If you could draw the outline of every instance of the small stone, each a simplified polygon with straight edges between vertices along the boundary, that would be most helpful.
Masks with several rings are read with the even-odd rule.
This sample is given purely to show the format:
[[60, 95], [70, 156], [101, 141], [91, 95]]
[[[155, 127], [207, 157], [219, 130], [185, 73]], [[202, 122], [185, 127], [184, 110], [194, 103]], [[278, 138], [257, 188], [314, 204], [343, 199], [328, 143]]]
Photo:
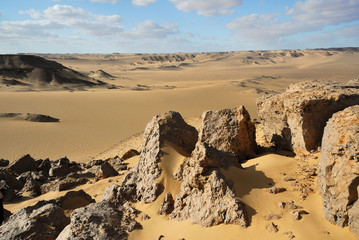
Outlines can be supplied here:
[[277, 220], [281, 218], [283, 216], [279, 214], [268, 214], [270, 215], [265, 215], [264, 218], [266, 221], [275, 220]]
[[278, 206], [282, 209], [284, 209], [286, 205], [286, 203], [284, 202], [278, 202]]
[[293, 211], [292, 215], [294, 220], [298, 221], [299, 220], [302, 218], [299, 212], [297, 211]]
[[146, 214], [143, 214], [141, 220], [144, 221], [150, 219], [150, 216]]
[[269, 189], [268, 188], [268, 192], [274, 194], [276, 194], [286, 191], [286, 188], [281, 188], [273, 187]]
[[266, 229], [270, 232], [274, 233], [278, 232], [278, 228], [277, 225], [275, 225], [272, 221], [270, 224], [266, 226]]
[[164, 235], [159, 235], [161, 236], [158, 236], [157, 240], [161, 240], [164, 239]]
[[290, 181], [295, 181], [295, 179], [291, 177], [287, 177], [283, 178], [283, 181], [287, 182]]

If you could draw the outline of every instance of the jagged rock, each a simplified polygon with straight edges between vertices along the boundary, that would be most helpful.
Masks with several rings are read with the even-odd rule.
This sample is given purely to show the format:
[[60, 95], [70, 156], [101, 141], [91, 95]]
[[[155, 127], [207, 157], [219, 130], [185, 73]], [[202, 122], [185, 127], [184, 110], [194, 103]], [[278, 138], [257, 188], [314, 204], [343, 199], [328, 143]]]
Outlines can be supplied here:
[[32, 197], [36, 197], [40, 195], [41, 195], [41, 191], [40, 184], [30, 176], [26, 179], [26, 182], [24, 186], [21, 191], [23, 194], [26, 193], [30, 196]]
[[131, 158], [140, 154], [137, 150], [133, 149], [128, 150], [126, 153], [123, 154], [122, 158], [123, 160], [127, 160], [127, 159]]
[[79, 164], [74, 162], [69, 162], [71, 161], [67, 158], [65, 157], [52, 162], [51, 163], [51, 167], [49, 171], [49, 176], [58, 178], [66, 176], [70, 173], [73, 172], [75, 172], [81, 169]]
[[359, 238], [359, 221], [355, 221], [359, 215], [358, 209], [359, 167], [359, 106], [353, 106], [335, 114], [328, 122], [325, 128], [322, 144], [322, 151], [318, 165], [318, 184], [323, 198], [324, 208], [324, 215], [330, 221], [340, 226], [345, 226], [349, 224], [350, 227], [356, 234]]
[[9, 218], [4, 224], [0, 226], [1, 238], [4, 239], [31, 239], [48, 240], [55, 239], [62, 230], [69, 222], [69, 218], [66, 217], [62, 208], [52, 203], [48, 203], [44, 201], [40, 201], [34, 206], [21, 209], [9, 217]]
[[163, 202], [160, 208], [159, 213], [161, 215], [167, 215], [171, 213], [174, 209], [174, 200], [172, 195], [170, 192], [166, 194], [163, 200]]
[[258, 116], [259, 115], [265, 136], [268, 142], [273, 142], [280, 149], [293, 150], [298, 153], [305, 153], [312, 150], [316, 150], [321, 144], [324, 128], [328, 119], [336, 112], [344, 109], [347, 107], [359, 104], [359, 83], [354, 83], [350, 85], [337, 83], [310, 81], [300, 83], [291, 85], [284, 93], [275, 95], [267, 95], [257, 99]]
[[146, 221], [146, 220], [150, 219], [150, 216], [146, 214], [143, 214], [141, 219], [142, 221]]
[[135, 199], [143, 201], [146, 203], [153, 202], [162, 191], [161, 185], [155, 181], [161, 176], [161, 170], [158, 164], [163, 153], [162, 152], [161, 148], [165, 141], [169, 142], [176, 145], [181, 148], [190, 155], [193, 150], [198, 137], [198, 134], [195, 128], [187, 124], [179, 113], [171, 111], [164, 114], [153, 117], [152, 121], [147, 124], [143, 138], [141, 149], [141, 153], [139, 161], [135, 167], [130, 170], [123, 180], [122, 185], [134, 189], [127, 192], [132, 192], [136, 191]]
[[0, 160], [0, 167], [7, 167], [9, 164], [9, 160], [1, 159]]
[[118, 174], [118, 172], [107, 162], [103, 162], [105, 163], [101, 164], [96, 174], [97, 177], [100, 178], [105, 178], [115, 176], [119, 175]]
[[265, 215], [264, 218], [266, 221], [274, 220], [278, 220], [278, 219], [282, 218], [282, 214], [268, 214], [270, 215]]
[[255, 126], [251, 121], [250, 116], [246, 109], [242, 106], [236, 108], [217, 111], [207, 111], [202, 114], [202, 128], [199, 137], [201, 142], [207, 143], [209, 147], [214, 148], [221, 152], [225, 152], [234, 156], [241, 160], [245, 160], [255, 156], [256, 143], [255, 136]]
[[18, 176], [23, 173], [29, 171], [35, 171], [37, 167], [37, 164], [35, 160], [28, 154], [13, 162], [8, 168], [17, 176]]
[[133, 230], [133, 228], [138, 226], [138, 224], [131, 215], [127, 213], [127, 208], [122, 206], [115, 206], [114, 204], [107, 201], [99, 201], [101, 202], [91, 204], [85, 207], [74, 210], [71, 215], [71, 223], [61, 232], [57, 238], [59, 240], [67, 239], [68, 240], [81, 238], [82, 239], [94, 239], [98, 240], [117, 239], [127, 239], [129, 230]]
[[181, 174], [177, 174], [182, 181], [180, 193], [176, 196], [174, 209], [169, 218], [180, 220], [185, 220], [189, 219], [192, 223], [200, 224], [207, 227], [223, 223], [230, 224], [237, 224], [246, 227], [248, 223], [246, 219], [244, 207], [242, 203], [236, 198], [234, 193], [224, 179], [217, 166], [216, 159], [211, 159], [208, 157], [206, 143], [198, 142], [192, 156], [181, 167]]
[[4, 179], [11, 190], [12, 189], [20, 190], [24, 187], [22, 186], [25, 184], [20, 181], [7, 170], [9, 169], [0, 169], [0, 179]]
[[278, 232], [278, 228], [277, 225], [275, 225], [272, 221], [270, 224], [266, 226], [266, 228], [269, 232], [274, 233]]
[[292, 215], [294, 220], [298, 220], [297, 221], [301, 219], [302, 218], [299, 212], [297, 211], [293, 211]]
[[88, 179], [84, 178], [66, 178], [62, 180], [57, 180], [44, 184], [41, 185], [41, 194], [44, 194], [51, 191], [62, 191], [70, 189], [80, 185], [86, 184], [88, 181]]
[[28, 171], [23, 173], [17, 177], [18, 180], [25, 184], [25, 183], [30, 176], [32, 178], [38, 182], [45, 182], [48, 176], [42, 172], [34, 171]]
[[44, 159], [46, 160], [38, 160], [38, 167], [37, 169], [40, 173], [41, 171], [44, 175], [48, 175], [49, 173], [49, 171], [51, 167], [51, 163], [49, 159]]

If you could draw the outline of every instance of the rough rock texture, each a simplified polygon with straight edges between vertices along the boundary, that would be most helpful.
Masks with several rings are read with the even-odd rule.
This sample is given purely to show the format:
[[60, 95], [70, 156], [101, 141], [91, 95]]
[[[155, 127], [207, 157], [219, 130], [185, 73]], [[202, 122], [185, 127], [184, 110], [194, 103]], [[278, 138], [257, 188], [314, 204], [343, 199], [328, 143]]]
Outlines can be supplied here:
[[21, 209], [12, 215], [10, 217], [4, 224], [0, 226], [1, 239], [32, 239], [47, 240], [56, 239], [57, 236], [62, 230], [69, 222], [69, 218], [65, 216], [63, 209], [57, 205], [52, 203], [48, 203], [44, 201], [40, 201], [34, 206]]
[[251, 121], [250, 116], [246, 109], [242, 106], [236, 108], [217, 111], [207, 111], [202, 114], [202, 124], [203, 126], [199, 137], [201, 142], [207, 143], [209, 147], [217, 149], [218, 151], [230, 154], [241, 160], [245, 160], [254, 156], [255, 156], [256, 143], [255, 134], [255, 126]]
[[174, 200], [172, 195], [170, 192], [166, 194], [163, 200], [163, 202], [160, 208], [159, 213], [161, 215], [167, 215], [171, 213], [174, 209]]
[[180, 193], [176, 196], [174, 210], [169, 217], [180, 220], [188, 219], [195, 223], [205, 226], [211, 226], [223, 223], [238, 224], [245, 228], [248, 224], [243, 204], [237, 199], [234, 192], [231, 188], [229, 183], [220, 172], [220, 168], [227, 168], [231, 166], [241, 167], [239, 161], [255, 155], [256, 142], [255, 141], [255, 128], [246, 109], [242, 106], [237, 108], [218, 111], [208, 111], [202, 114], [202, 128], [195, 149], [192, 153], [191, 157], [181, 164], [174, 174], [175, 179], [182, 182]]
[[135, 220], [135, 214], [133, 214], [132, 209], [120, 205], [119, 207], [108, 201], [102, 201], [100, 202], [91, 204], [85, 207], [76, 209], [71, 215], [71, 223], [61, 232], [57, 238], [57, 240], [69, 239], [93, 239], [97, 240], [118, 239], [127, 239], [128, 232], [133, 230], [139, 225]]
[[243, 204], [235, 197], [235, 194], [226, 182], [218, 167], [217, 159], [210, 159], [207, 154], [208, 146], [204, 143], [199, 142], [193, 152], [191, 157], [181, 166], [180, 170], [175, 176], [178, 180], [182, 180], [181, 189], [180, 193], [176, 196], [174, 209], [169, 218], [180, 220], [185, 220], [189, 219], [192, 223], [200, 224], [207, 227], [223, 223], [230, 224], [238, 224], [245, 228], [248, 224], [246, 218]]
[[140, 155], [140, 154], [137, 150], [133, 149], [131, 149], [129, 150], [123, 154], [122, 159], [125, 160], [126, 160], [135, 156]]
[[279, 149], [293, 150], [298, 153], [305, 153], [312, 150], [316, 150], [320, 146], [324, 128], [328, 119], [336, 112], [344, 109], [347, 107], [359, 104], [359, 86], [358, 82], [353, 81], [349, 84], [343, 84], [326, 82], [308, 81], [292, 85], [283, 94], [264, 96], [261, 98], [257, 99], [258, 114], [260, 118], [264, 133], [267, 141], [274, 143]]
[[36, 170], [37, 166], [37, 164], [35, 160], [28, 154], [24, 156], [17, 160], [9, 166], [9, 169], [18, 176], [19, 175], [23, 173], [28, 171], [32, 171]]
[[163, 153], [162, 152], [161, 148], [165, 141], [169, 142], [176, 145], [181, 148], [186, 152], [190, 154], [194, 148], [196, 141], [197, 143], [198, 134], [196, 129], [185, 122], [180, 114], [176, 112], [171, 111], [162, 115], [158, 115], [153, 118], [151, 122], [149, 122], [145, 130], [142, 143], [140, 159], [136, 166], [130, 170], [124, 179], [122, 185], [136, 190], [136, 195], [134, 198], [137, 200], [141, 200], [147, 203], [154, 201], [162, 191], [160, 183], [156, 183], [156, 179], [160, 177], [161, 173], [161, 170], [158, 164]]
[[100, 165], [99, 169], [96, 174], [97, 177], [100, 178], [105, 178], [115, 176], [119, 175], [118, 174], [118, 173], [108, 162], [104, 162], [104, 163]]
[[349, 225], [359, 238], [359, 203], [358, 199], [359, 175], [359, 106], [353, 106], [335, 114], [328, 122], [325, 128], [322, 144], [322, 151], [318, 166], [318, 184], [323, 197], [324, 209], [324, 215], [331, 222], [341, 226]]

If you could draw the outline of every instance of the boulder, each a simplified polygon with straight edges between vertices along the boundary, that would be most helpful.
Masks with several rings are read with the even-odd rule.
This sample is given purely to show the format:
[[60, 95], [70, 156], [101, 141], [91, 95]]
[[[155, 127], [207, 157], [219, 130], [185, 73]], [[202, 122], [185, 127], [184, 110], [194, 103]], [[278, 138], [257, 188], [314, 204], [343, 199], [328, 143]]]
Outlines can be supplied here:
[[1, 159], [0, 160], [0, 167], [7, 167], [9, 164], [9, 160]]
[[81, 189], [82, 190], [74, 191], [70, 191], [68, 192], [63, 196], [55, 200], [55, 203], [63, 209], [65, 210], [66, 214], [70, 211], [70, 212], [75, 209], [87, 206], [88, 205], [95, 202], [95, 200], [88, 194]]
[[61, 240], [66, 239], [66, 240], [77, 239], [94, 239], [98, 240], [113, 239], [127, 239], [128, 236], [128, 232], [132, 230], [138, 226], [138, 223], [133, 219], [136, 218], [132, 215], [130, 210], [124, 206], [117, 206], [110, 202], [106, 201], [99, 201], [101, 202], [91, 204], [85, 207], [76, 209], [71, 215], [71, 223], [58, 235], [57, 240]]
[[250, 116], [245, 107], [241, 106], [236, 108], [217, 111], [207, 111], [202, 114], [202, 128], [199, 137], [199, 141], [207, 143], [208, 147], [214, 148], [221, 152], [227, 153], [236, 157], [240, 160], [245, 160], [254, 157], [256, 148], [255, 130], [255, 126], [251, 121]]
[[133, 149], [131, 149], [129, 150], [123, 154], [122, 159], [125, 160], [129, 159], [135, 156], [140, 155], [140, 154], [137, 150]]
[[69, 173], [79, 171], [77, 170], [81, 170], [81, 168], [79, 164], [74, 162], [70, 162], [70, 160], [66, 157], [65, 157], [52, 162], [51, 163], [51, 167], [49, 170], [49, 176], [57, 178], [59, 178], [67, 176]]
[[88, 179], [80, 177], [81, 178], [69, 178], [70, 177], [61, 180], [57, 180], [43, 184], [41, 186], [41, 193], [44, 194], [51, 191], [62, 191], [71, 189], [80, 185], [86, 184], [88, 181]]
[[[161, 170], [158, 164], [163, 153], [161, 149], [165, 141], [166, 141], [179, 147], [189, 155], [193, 150], [198, 137], [198, 134], [196, 129], [185, 122], [180, 114], [176, 112], [171, 111], [164, 114], [153, 117], [152, 121], [147, 124], [143, 138], [141, 149], [140, 159], [136, 166], [131, 169], [124, 178], [122, 185], [124, 186], [131, 192], [135, 191], [137, 193], [132, 197], [136, 200], [140, 200], [146, 203], [153, 202], [162, 191], [162, 186], [155, 181], [161, 176]], [[129, 190], [131, 187], [133, 190]]]
[[101, 178], [105, 178], [114, 176], [118, 176], [119, 175], [117, 171], [112, 167], [112, 165], [107, 162], [105, 162], [101, 164], [96, 174], [96, 177]]
[[57, 205], [52, 203], [48, 203], [44, 201], [40, 201], [34, 206], [21, 209], [9, 217], [9, 218], [4, 224], [0, 226], [1, 238], [4, 239], [31, 239], [48, 240], [55, 239], [58, 235], [69, 222], [69, 218], [65, 216], [63, 209]]
[[21, 191], [23, 195], [26, 194], [31, 197], [36, 197], [40, 195], [41, 195], [41, 191], [40, 184], [30, 176], [26, 179], [24, 186]]
[[359, 184], [359, 129], [359, 106], [352, 106], [334, 114], [325, 127], [322, 144], [322, 151], [318, 165], [318, 185], [323, 198], [324, 208], [324, 215], [329, 221], [340, 226], [344, 226], [348, 225], [355, 233], [359, 238], [359, 210], [358, 192]]
[[37, 167], [37, 162], [28, 154], [13, 162], [8, 168], [17, 176], [18, 176], [23, 173], [29, 171], [35, 171]]
[[343, 110], [347, 107], [359, 104], [359, 86], [358, 82], [352, 82], [348, 84], [333, 83], [329, 82], [308, 81], [291, 85], [284, 93], [275, 95], [265, 95], [257, 100], [258, 115], [260, 118], [266, 140], [271, 143], [275, 144], [278, 149], [293, 150], [297, 153], [307, 153], [308, 151], [315, 150], [320, 147], [324, 129], [327, 121], [335, 112]]

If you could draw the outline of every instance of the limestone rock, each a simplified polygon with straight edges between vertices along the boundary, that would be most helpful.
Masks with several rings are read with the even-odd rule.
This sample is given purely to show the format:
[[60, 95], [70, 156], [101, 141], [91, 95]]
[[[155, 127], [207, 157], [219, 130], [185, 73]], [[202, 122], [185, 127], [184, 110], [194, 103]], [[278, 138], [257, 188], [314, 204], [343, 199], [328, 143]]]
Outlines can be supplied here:
[[298, 153], [306, 152], [317, 149], [321, 144], [324, 128], [328, 119], [336, 112], [344, 109], [347, 107], [359, 104], [359, 93], [358, 82], [354, 82], [350, 84], [343, 84], [326, 82], [308, 81], [292, 85], [282, 94], [267, 96], [257, 99], [258, 116], [259, 115], [265, 136], [268, 142], [273, 142], [279, 149], [293, 150]]
[[170, 192], [166, 194], [163, 200], [163, 202], [160, 208], [159, 213], [161, 215], [167, 215], [171, 213], [174, 209], [174, 200], [172, 195]]
[[200, 224], [207, 227], [223, 223], [230, 224], [237, 224], [246, 227], [247, 223], [243, 204], [236, 198], [234, 193], [224, 179], [218, 168], [217, 159], [210, 159], [206, 153], [207, 149], [206, 143], [198, 142], [192, 156], [181, 168], [181, 174], [176, 174], [180, 176], [182, 181], [180, 193], [176, 196], [174, 209], [169, 218], [180, 220], [185, 220], [189, 219], [192, 223]]
[[201, 142], [206, 142], [208, 146], [216, 149], [221, 152], [225, 152], [234, 156], [241, 160], [245, 160], [254, 156], [255, 156], [256, 143], [255, 136], [255, 126], [251, 121], [250, 116], [246, 109], [242, 106], [236, 108], [217, 111], [207, 111], [202, 114], [202, 128], [199, 137]]
[[345, 226], [349, 224], [350, 227], [356, 234], [359, 238], [359, 221], [356, 221], [359, 217], [358, 205], [359, 169], [359, 106], [353, 106], [335, 114], [328, 122], [325, 128], [322, 144], [322, 151], [318, 166], [318, 185], [323, 198], [324, 208], [324, 215], [330, 221], [340, 226]]
[[29, 196], [33, 197], [37, 197], [37, 196], [41, 195], [41, 191], [40, 184], [30, 176], [27, 179], [25, 184], [22, 190], [20, 191], [23, 193], [27, 192]]
[[9, 217], [9, 218], [4, 224], [0, 226], [1, 238], [4, 239], [32, 239], [47, 240], [56, 239], [57, 236], [62, 230], [69, 222], [69, 218], [66, 217], [63, 210], [55, 204], [42, 201], [33, 206], [21, 209]]
[[24, 156], [17, 160], [8, 167], [12, 172], [18, 176], [19, 175], [23, 173], [28, 171], [32, 171], [36, 170], [37, 166], [37, 164], [35, 160], [28, 154]]
[[270, 224], [266, 226], [266, 228], [269, 232], [274, 233], [278, 232], [278, 228], [277, 225], [275, 225], [272, 221]]
[[70, 162], [70, 160], [66, 157], [64, 157], [52, 162], [51, 163], [51, 167], [49, 171], [49, 175], [52, 177], [59, 178], [67, 176], [69, 173], [74, 172], [75, 172], [81, 169], [79, 164], [74, 162]]
[[96, 175], [99, 178], [105, 178], [115, 176], [119, 175], [118, 174], [118, 172], [107, 162], [105, 162], [101, 164], [99, 169]]
[[[193, 150], [198, 137], [198, 134], [195, 128], [187, 124], [179, 113], [171, 111], [164, 114], [153, 117], [152, 121], [147, 124], [143, 138], [140, 157], [139, 161], [135, 167], [131, 169], [125, 177], [122, 183], [123, 186], [134, 189], [137, 194], [133, 197], [137, 200], [141, 200], [147, 203], [153, 202], [162, 191], [161, 185], [155, 181], [161, 174], [161, 170], [158, 164], [163, 153], [162, 152], [161, 148], [165, 141], [169, 142], [181, 148], [190, 155]], [[130, 189], [129, 192], [133, 192]]]
[[122, 159], [125, 160], [126, 160], [135, 156], [140, 155], [140, 154], [137, 150], [133, 149], [131, 149], [129, 150], [123, 154]]
[[76, 209], [71, 215], [71, 223], [61, 232], [57, 238], [57, 240], [61, 240], [65, 239], [69, 240], [74, 239], [94, 239], [98, 240], [113, 239], [127, 239], [129, 230], [133, 230], [133, 228], [138, 226], [138, 224], [131, 215], [127, 211], [126, 207], [120, 206], [118, 207], [107, 201], [103, 201], [91, 204], [85, 207]]

